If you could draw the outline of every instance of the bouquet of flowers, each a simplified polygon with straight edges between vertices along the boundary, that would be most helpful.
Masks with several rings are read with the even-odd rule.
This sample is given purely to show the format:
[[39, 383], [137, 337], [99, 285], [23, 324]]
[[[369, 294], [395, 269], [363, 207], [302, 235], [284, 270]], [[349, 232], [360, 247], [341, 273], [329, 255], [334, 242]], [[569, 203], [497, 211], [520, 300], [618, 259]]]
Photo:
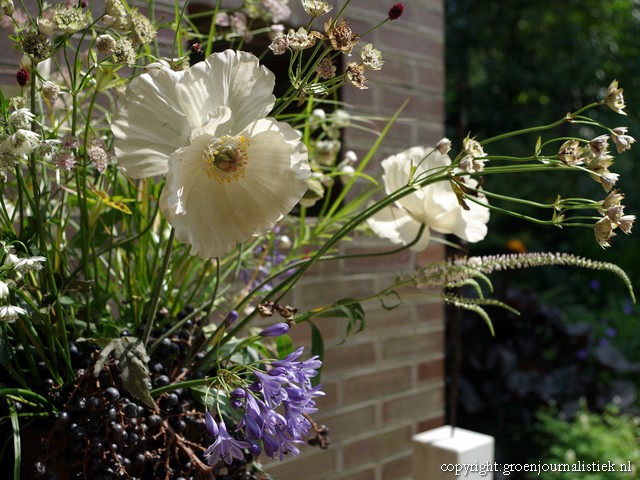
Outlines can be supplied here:
[[[622, 154], [635, 142], [624, 127], [608, 128], [585, 115], [592, 108], [606, 106], [624, 115], [623, 91], [614, 80], [602, 99], [551, 124], [480, 141], [467, 136], [456, 156], [449, 155], [453, 143], [444, 138], [435, 146], [414, 146], [382, 160], [376, 151], [401, 110], [372, 136], [371, 148], [359, 162], [353, 151], [340, 156], [340, 132], [347, 118], [368, 128], [367, 118], [347, 114], [337, 95], [340, 88], [367, 89], [367, 75], [383, 67], [382, 53], [365, 41], [367, 32], [352, 32], [346, 1], [338, 12], [324, 0], [301, 0], [308, 25], [286, 31], [281, 24], [291, 14], [287, 1], [216, 2], [206, 13], [177, 8], [174, 19], [156, 18], [153, 1], [141, 10], [122, 0], [107, 0], [103, 12], [88, 7], [87, 2], [49, 5], [41, 2], [32, 11], [3, 0], [4, 23], [16, 48], [24, 55], [15, 72], [20, 94], [0, 96], [0, 363], [0, 426], [8, 431], [12, 447], [4, 452], [15, 479], [25, 472], [47, 478], [267, 478], [258, 460], [298, 454], [302, 442], [327, 448], [327, 428], [312, 421], [318, 397], [324, 395], [320, 379], [322, 341], [314, 335], [310, 353], [292, 344], [287, 332], [297, 324], [328, 315], [344, 317], [351, 334], [362, 327], [362, 299], [337, 299], [333, 305], [302, 312], [286, 303], [286, 295], [316, 263], [339, 259], [337, 244], [358, 235], [376, 235], [396, 244], [376, 256], [424, 248], [448, 234], [470, 243], [486, 237], [490, 210], [543, 224], [587, 227], [604, 248], [616, 232], [630, 233], [635, 217], [624, 212], [608, 141]], [[459, 257], [431, 264], [394, 283], [367, 300], [436, 287], [443, 301], [478, 313], [491, 325], [483, 306], [500, 303], [483, 295], [482, 284], [493, 270], [548, 265], [571, 265], [613, 271], [632, 289], [626, 274], [614, 265], [573, 256], [547, 253], [489, 257]], [[558, 196], [553, 205], [491, 193], [489, 177], [505, 173], [572, 171], [601, 183], [607, 198], [595, 200]], [[538, 135], [529, 157], [516, 157], [485, 152], [487, 145], [513, 135]], [[260, 62], [263, 56], [282, 56], [289, 66], [285, 93], [274, 95], [275, 75]], [[588, 125], [604, 133], [593, 139], [553, 136], [557, 126]], [[27, 462], [26, 444], [31, 425], [43, 447]], [[399, 2], [380, 14], [380, 25], [400, 19], [404, 8]], [[259, 38], [269, 39], [260, 58], [244, 48]], [[517, 204], [550, 212], [550, 219], [518, 212]], [[474, 285], [475, 296], [462, 297], [456, 287]], [[383, 177], [376, 180], [373, 162], [381, 162]], [[197, 27], [202, 19], [209, 19], [207, 30]]]

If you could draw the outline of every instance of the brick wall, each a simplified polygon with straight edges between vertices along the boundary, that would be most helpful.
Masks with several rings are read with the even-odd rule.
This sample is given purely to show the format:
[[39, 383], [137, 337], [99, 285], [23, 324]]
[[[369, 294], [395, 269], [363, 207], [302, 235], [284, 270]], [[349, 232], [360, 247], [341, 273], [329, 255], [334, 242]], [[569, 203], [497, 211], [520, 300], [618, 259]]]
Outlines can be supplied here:
[[[267, 470], [278, 480], [397, 480], [410, 478], [411, 462], [411, 435], [444, 424], [444, 310], [441, 302], [422, 298], [387, 312], [377, 302], [365, 303], [367, 328], [343, 343], [344, 322], [339, 319], [324, 319], [316, 321], [325, 337], [326, 353], [322, 379], [326, 396], [319, 401], [319, 413], [313, 418], [330, 427], [332, 444], [327, 451], [305, 447], [302, 455], [280, 463], [269, 464]], [[397, 21], [389, 22], [363, 39], [382, 51], [386, 63], [381, 71], [369, 73], [369, 90], [343, 89], [343, 99], [355, 113], [391, 116], [407, 98], [409, 103], [370, 165], [370, 173], [380, 175], [379, 163], [387, 155], [415, 145], [434, 145], [444, 134], [444, 25], [443, 0], [405, 1], [405, 14]], [[322, 264], [301, 281], [290, 300], [300, 308], [324, 305], [346, 296], [362, 296], [392, 283], [397, 273], [410, 270], [431, 259], [444, 257], [444, 250], [437, 245], [418, 255], [409, 252], [373, 260], [348, 260]], [[393, 2], [378, 0], [351, 0], [347, 16], [354, 31], [364, 32], [384, 18]], [[375, 138], [369, 134], [347, 128], [343, 148], [356, 150], [361, 158]], [[368, 238], [341, 246], [344, 253], [380, 250], [388, 247], [387, 243]], [[309, 341], [309, 326], [302, 325], [293, 330], [294, 341], [299, 345]], [[334, 2], [336, 10], [341, 2]]]

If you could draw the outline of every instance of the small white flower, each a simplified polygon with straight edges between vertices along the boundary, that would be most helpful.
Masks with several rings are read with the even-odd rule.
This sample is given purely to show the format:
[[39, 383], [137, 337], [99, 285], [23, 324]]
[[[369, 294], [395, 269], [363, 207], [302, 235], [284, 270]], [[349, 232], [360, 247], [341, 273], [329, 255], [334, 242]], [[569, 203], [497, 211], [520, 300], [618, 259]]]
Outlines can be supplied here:
[[[369, 227], [378, 235], [395, 243], [407, 245], [415, 239], [422, 225], [427, 225], [421, 237], [410, 249], [417, 251], [424, 250], [429, 244], [431, 230], [444, 234], [453, 234], [472, 243], [482, 240], [487, 234], [487, 223], [489, 219], [489, 209], [472, 202], [468, 202], [468, 211], [462, 208], [452, 187], [447, 181], [441, 181], [421, 188], [397, 201], [394, 206], [388, 206], [368, 220]], [[390, 194], [407, 185], [410, 178], [412, 166], [416, 168], [413, 176], [418, 176], [426, 172], [443, 168], [451, 164], [451, 159], [437, 150], [417, 146], [383, 160], [385, 193]], [[468, 179], [467, 184], [475, 189], [477, 182], [473, 179]]]
[[274, 36], [271, 43], [268, 48], [272, 51], [274, 55], [280, 55], [284, 54], [287, 50], [289, 43], [288, 36], [281, 32], [277, 32]]
[[1, 280], [0, 281], [0, 299], [2, 299], [7, 298], [10, 292], [9, 287], [7, 283]]
[[7, 151], [11, 151], [17, 155], [24, 156], [29, 155], [39, 144], [40, 138], [38, 134], [29, 130], [24, 129], [20, 129], [8, 138], [4, 140], [0, 146], [0, 150]]
[[384, 64], [384, 60], [382, 58], [382, 53], [377, 49], [373, 47], [373, 44], [369, 43], [362, 48], [360, 55], [364, 65], [368, 68], [374, 70], [380, 70]]
[[0, 306], [0, 321], [10, 322], [14, 322], [19, 316], [28, 313], [23, 308], [15, 306], [8, 305], [6, 306]]
[[347, 150], [344, 155], [343, 160], [344, 164], [351, 165], [357, 163], [358, 159], [357, 153], [352, 150]]
[[21, 108], [11, 113], [8, 120], [8, 124], [15, 130], [24, 129], [29, 129], [32, 121], [36, 117], [29, 109], [25, 108]]
[[12, 253], [8, 253], [5, 258], [4, 264], [7, 266], [12, 266], [16, 264], [20, 259], [16, 255]]
[[314, 18], [325, 14], [332, 10], [333, 6], [324, 1], [320, 0], [302, 0], [303, 7], [308, 14]]
[[34, 256], [27, 258], [20, 258], [14, 261], [13, 266], [14, 270], [23, 273], [34, 271], [40, 271], [43, 267], [42, 263], [46, 262], [46, 258], [41, 256]]
[[635, 143], [635, 139], [632, 136], [626, 135], [628, 128], [626, 127], [618, 127], [613, 129], [611, 137], [615, 144], [617, 149], [618, 153], [622, 153], [625, 151], [630, 149], [632, 144]]
[[165, 66], [143, 74], [133, 80], [112, 124], [116, 157], [132, 178], [143, 178], [158, 175], [168, 175], [160, 200], [160, 208], [170, 224], [176, 229], [176, 238], [191, 245], [191, 253], [204, 258], [222, 256], [240, 243], [272, 229], [273, 225], [294, 207], [307, 189], [306, 181], [310, 174], [306, 148], [297, 132], [287, 124], [265, 116], [273, 109], [275, 76], [250, 53], [228, 50], [213, 55], [185, 71], [175, 72]]
[[447, 138], [445, 138], [447, 137], [443, 138], [437, 143], [436, 148], [441, 154], [446, 155], [451, 149], [452, 142]]

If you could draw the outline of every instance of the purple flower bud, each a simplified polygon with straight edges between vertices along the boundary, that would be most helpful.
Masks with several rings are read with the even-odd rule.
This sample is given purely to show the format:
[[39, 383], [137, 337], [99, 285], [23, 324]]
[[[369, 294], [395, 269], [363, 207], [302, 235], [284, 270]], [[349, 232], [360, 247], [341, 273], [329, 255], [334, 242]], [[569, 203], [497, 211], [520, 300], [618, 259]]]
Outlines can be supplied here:
[[231, 310], [228, 314], [224, 321], [224, 325], [226, 329], [227, 328], [231, 326], [238, 318], [238, 314], [236, 310]]
[[218, 427], [209, 411], [205, 411], [205, 420], [208, 433], [213, 437], [217, 437], [219, 433], [219, 431]]
[[231, 398], [238, 399], [242, 399], [246, 398], [246, 391], [241, 388], [237, 388], [232, 391], [231, 391], [229, 395]]
[[243, 405], [243, 404], [242, 400], [236, 398], [232, 398], [230, 402], [231, 407], [235, 409], [240, 409]]
[[262, 451], [259, 445], [255, 443], [253, 443], [248, 449], [249, 453], [254, 457], [258, 457], [261, 453]]
[[287, 323], [276, 323], [262, 330], [258, 335], [265, 337], [276, 336], [280, 336], [285, 334], [289, 331], [290, 327]]

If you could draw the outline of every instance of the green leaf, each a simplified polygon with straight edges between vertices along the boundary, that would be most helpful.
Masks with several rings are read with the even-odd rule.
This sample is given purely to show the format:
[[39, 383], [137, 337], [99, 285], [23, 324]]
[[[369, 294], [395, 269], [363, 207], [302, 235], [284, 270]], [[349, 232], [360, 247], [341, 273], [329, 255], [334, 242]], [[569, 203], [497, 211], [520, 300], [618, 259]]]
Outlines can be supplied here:
[[14, 451], [14, 480], [19, 480], [21, 477], [21, 466], [22, 460], [20, 430], [17, 411], [12, 399], [7, 399], [7, 402], [10, 414], [12, 427]]
[[290, 354], [293, 350], [293, 343], [289, 335], [280, 335], [282, 336], [275, 337], [275, 341], [277, 349], [278, 358], [283, 358]]
[[103, 348], [99, 355], [94, 368], [94, 374], [97, 376], [106, 363], [110, 354], [113, 352], [115, 360], [118, 362], [121, 372], [121, 379], [125, 388], [137, 399], [141, 401], [150, 408], [155, 408], [155, 403], [150, 394], [151, 386], [151, 380], [148, 368], [149, 358], [145, 348], [140, 339], [133, 337], [122, 337], [113, 340]]
[[363, 307], [355, 299], [348, 298], [337, 301], [328, 312], [323, 312], [320, 316], [326, 317], [328, 316], [348, 318], [347, 330], [346, 331], [347, 336], [355, 335], [364, 329], [365, 325], [365, 313]]
[[[321, 332], [313, 322], [309, 322], [311, 329], [312, 340], [311, 347], [311, 352], [312, 356], [317, 355], [321, 361], [323, 361], [324, 353], [324, 341]], [[322, 366], [318, 371], [318, 375], [312, 378], [312, 385], [314, 386], [320, 383], [321, 372]]]

